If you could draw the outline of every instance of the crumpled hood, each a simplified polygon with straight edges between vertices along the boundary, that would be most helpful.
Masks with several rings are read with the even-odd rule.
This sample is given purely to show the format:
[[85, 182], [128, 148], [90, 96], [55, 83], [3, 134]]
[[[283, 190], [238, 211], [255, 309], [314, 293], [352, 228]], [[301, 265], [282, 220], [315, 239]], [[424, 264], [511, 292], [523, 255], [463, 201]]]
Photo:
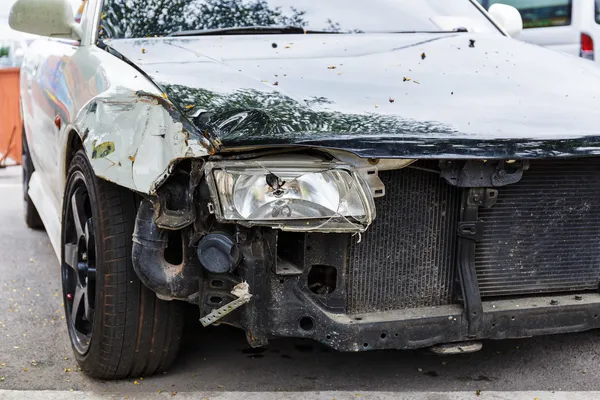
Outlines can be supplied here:
[[330, 147], [348, 150], [365, 157], [467, 157], [490, 158], [585, 155], [600, 153], [600, 69], [593, 63], [497, 35], [424, 33], [419, 34], [211, 36], [187, 38], [166, 38], [104, 41], [107, 45], [137, 65], [163, 90], [171, 101], [189, 116], [199, 129], [212, 135], [221, 150], [243, 146], [302, 145]]

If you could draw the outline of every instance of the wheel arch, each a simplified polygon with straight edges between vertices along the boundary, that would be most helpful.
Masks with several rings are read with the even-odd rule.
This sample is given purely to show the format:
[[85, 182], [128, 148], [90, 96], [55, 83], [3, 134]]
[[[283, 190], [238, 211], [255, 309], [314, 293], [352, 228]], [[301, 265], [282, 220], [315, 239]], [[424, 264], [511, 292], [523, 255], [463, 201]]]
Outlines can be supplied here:
[[82, 139], [78, 131], [73, 125], [68, 125], [65, 130], [66, 132], [62, 155], [59, 165], [58, 177], [60, 186], [62, 189], [60, 193], [61, 199], [61, 206], [63, 199], [62, 198], [64, 189], [67, 183], [69, 167], [77, 151], [84, 148]]
[[61, 172], [64, 179], [66, 180], [66, 178], [69, 166], [75, 154], [78, 150], [83, 149], [83, 145], [82, 140], [80, 136], [75, 128], [71, 128], [67, 135], [64, 161], [62, 166], [63, 168]]
[[82, 139], [76, 128], [72, 126], [67, 127], [67, 131], [65, 143], [61, 165], [60, 175], [62, 182], [61, 181], [63, 188], [66, 184], [67, 176], [71, 162], [77, 151], [84, 148]]

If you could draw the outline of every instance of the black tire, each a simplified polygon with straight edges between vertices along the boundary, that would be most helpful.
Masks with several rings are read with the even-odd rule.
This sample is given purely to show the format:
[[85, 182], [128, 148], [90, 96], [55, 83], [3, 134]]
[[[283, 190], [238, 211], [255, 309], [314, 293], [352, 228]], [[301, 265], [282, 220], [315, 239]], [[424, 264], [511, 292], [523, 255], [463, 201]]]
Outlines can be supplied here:
[[29, 196], [28, 193], [29, 184], [34, 168], [29, 151], [24, 128], [23, 127], [22, 136], [22, 170], [23, 188], [24, 210], [24, 215], [26, 224], [29, 228], [39, 230], [44, 229], [43, 223], [35, 206]]
[[[95, 176], [84, 152], [80, 150], [74, 157], [70, 165], [65, 193], [62, 218], [62, 245], [61, 268], [63, 280], [63, 297], [69, 334], [75, 357], [83, 371], [96, 378], [107, 379], [147, 376], [166, 369], [173, 363], [179, 348], [183, 330], [184, 302], [158, 300], [155, 294], [141, 283], [132, 266], [132, 237], [136, 215], [135, 196], [132, 192]], [[78, 298], [76, 310], [72, 313], [74, 303]], [[75, 219], [80, 220], [79, 231]], [[78, 264], [75, 269], [70, 264]]]

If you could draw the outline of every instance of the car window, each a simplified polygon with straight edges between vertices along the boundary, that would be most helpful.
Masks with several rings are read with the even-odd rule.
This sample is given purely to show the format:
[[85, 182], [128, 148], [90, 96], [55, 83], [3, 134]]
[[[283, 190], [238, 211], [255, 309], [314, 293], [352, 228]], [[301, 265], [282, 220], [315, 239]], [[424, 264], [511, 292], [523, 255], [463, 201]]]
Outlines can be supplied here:
[[137, 38], [153, 36], [163, 36], [183, 30], [196, 30], [259, 26], [263, 27], [276, 26], [296, 26], [311, 30], [346, 33], [417, 31], [447, 31], [451, 25], [473, 25], [473, 30], [499, 33], [494, 24], [469, 0], [319, 0], [158, 0], [104, 0], [100, 24], [99, 38]]
[[595, 19], [596, 23], [600, 24], [600, 0], [595, 0]]
[[[511, 5], [519, 10], [523, 19], [523, 25], [524, 29], [531, 28], [562, 26], [570, 25], [572, 16], [572, 0], [477, 0], [487, 9], [492, 5], [496, 3]], [[598, 0], [595, 1], [598, 5]]]

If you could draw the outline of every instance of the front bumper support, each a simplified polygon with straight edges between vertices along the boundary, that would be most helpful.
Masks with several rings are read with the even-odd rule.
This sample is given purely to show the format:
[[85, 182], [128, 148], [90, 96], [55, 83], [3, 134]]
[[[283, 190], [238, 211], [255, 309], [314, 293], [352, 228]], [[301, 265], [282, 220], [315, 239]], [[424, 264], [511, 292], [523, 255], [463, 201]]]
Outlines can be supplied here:
[[[474, 339], [468, 333], [468, 325], [464, 319], [463, 308], [459, 305], [444, 306], [359, 315], [332, 314], [325, 311], [307, 299], [305, 309], [292, 312], [288, 309], [280, 308], [274, 310], [273, 318], [274, 336], [303, 337], [313, 339], [341, 351], [358, 351], [380, 349], [410, 349], [426, 347], [440, 343], [465, 341]], [[600, 294], [587, 293], [564, 295], [483, 302], [482, 329], [475, 339], [495, 339], [522, 338], [543, 335], [582, 331], [600, 328]], [[298, 330], [298, 321], [307, 316], [315, 320], [315, 328], [310, 331]]]

